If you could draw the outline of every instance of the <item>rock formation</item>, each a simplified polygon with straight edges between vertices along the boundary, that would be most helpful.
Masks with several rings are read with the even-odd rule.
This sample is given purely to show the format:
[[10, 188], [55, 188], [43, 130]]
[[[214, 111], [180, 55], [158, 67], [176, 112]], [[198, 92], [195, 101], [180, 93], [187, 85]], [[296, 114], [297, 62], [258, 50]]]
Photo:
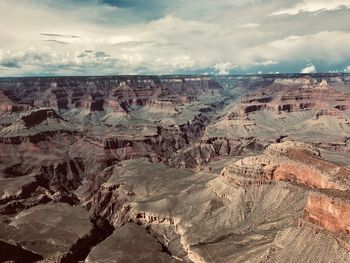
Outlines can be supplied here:
[[350, 165], [350, 101], [349, 96], [350, 78], [348, 74], [314, 74], [310, 76], [296, 74], [270, 75], [251, 76], [129, 76], [26, 78], [0, 79], [0, 262], [9, 262], [250, 262], [350, 262], [350, 241]]

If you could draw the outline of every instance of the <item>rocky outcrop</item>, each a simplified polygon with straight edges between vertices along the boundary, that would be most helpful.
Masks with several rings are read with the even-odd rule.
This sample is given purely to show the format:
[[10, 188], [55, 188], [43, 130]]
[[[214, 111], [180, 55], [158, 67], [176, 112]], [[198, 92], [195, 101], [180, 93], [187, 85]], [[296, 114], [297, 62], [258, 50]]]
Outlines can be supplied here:
[[111, 109], [114, 111], [112, 112], [117, 112], [125, 115], [127, 114], [125, 110], [117, 100], [113, 98], [108, 98], [107, 100], [106, 98], [105, 105], [106, 107]]
[[1, 223], [0, 240], [4, 242], [13, 242], [21, 244], [22, 248], [35, 254], [53, 261], [60, 260], [70, 249], [74, 244], [92, 231], [94, 227], [89, 218], [88, 212], [84, 209], [80, 207], [74, 207], [67, 204], [58, 203], [60, 204], [49, 203], [33, 207], [21, 212], [8, 224]]
[[49, 119], [59, 122], [64, 120], [53, 110], [51, 109], [44, 109], [46, 110], [41, 110], [33, 111], [29, 114], [25, 115], [21, 117], [21, 121], [23, 121], [25, 128], [27, 128], [29, 129]]
[[146, 103], [145, 107], [151, 110], [158, 111], [165, 111], [170, 114], [174, 114], [177, 112], [175, 108], [175, 107], [171, 101], [152, 100], [151, 100]]
[[350, 170], [322, 159], [319, 151], [314, 147], [304, 144], [287, 141], [279, 144], [273, 144], [267, 147], [263, 155], [248, 157], [238, 161], [222, 170], [221, 175], [222, 180], [227, 184], [238, 188], [242, 187], [246, 188], [273, 184], [278, 182], [282, 182], [294, 185], [303, 188], [306, 193], [310, 191], [304, 209], [303, 220], [316, 226], [323, 231], [327, 231], [336, 235], [342, 245], [345, 249], [349, 248], [348, 236], [350, 232], [350, 221], [348, 220], [350, 211], [349, 194]]
[[242, 111], [233, 111], [228, 114], [227, 117], [228, 120], [249, 120], [249, 118], [246, 110], [245, 109]]
[[331, 232], [343, 234], [350, 235], [350, 196], [347, 192], [346, 194], [337, 192], [315, 193], [311, 193], [308, 198], [304, 213], [304, 219], [325, 229]]
[[94, 247], [107, 238], [113, 233], [114, 229], [105, 219], [98, 218], [93, 221], [93, 228], [85, 235], [77, 240], [63, 256], [60, 260], [60, 263], [80, 262], [86, 258], [90, 252], [92, 247]]
[[45, 107], [54, 108], [60, 111], [78, 109], [83, 110], [87, 110], [93, 113], [105, 111], [105, 107], [114, 108], [117, 112], [121, 111], [120, 106], [126, 112], [131, 105], [136, 105], [143, 106], [154, 101], [167, 101], [175, 105], [182, 105], [190, 102], [196, 99], [200, 95], [205, 93], [214, 94], [220, 93], [223, 89], [217, 82], [206, 77], [185, 78], [181, 77], [171, 77], [167, 78], [151, 77], [117, 77], [68, 77], [63, 79], [55, 78], [26, 79], [15, 81], [2, 80], [0, 84], [1, 93], [0, 97], [1, 105], [0, 111], [7, 112], [20, 111], [24, 111], [28, 110], [32, 107]]
[[157, 126], [157, 133], [148, 135], [126, 135], [104, 139], [104, 149], [109, 150], [123, 150], [122, 159], [129, 159], [138, 156], [148, 156], [155, 161], [172, 162], [173, 154], [177, 151], [184, 148], [197, 141], [203, 134], [204, 130], [211, 120], [205, 114], [198, 114], [193, 120], [181, 125], [168, 126], [168, 127]]
[[23, 112], [28, 111], [32, 108], [31, 105], [26, 104], [22, 104], [18, 102], [18, 98], [13, 97], [5, 91], [0, 91], [0, 113], [6, 113]]
[[16, 214], [25, 209], [33, 207], [40, 204], [44, 204], [49, 202], [52, 200], [51, 196], [52, 192], [47, 185], [47, 181], [34, 175], [28, 175], [26, 176], [22, 176], [18, 178], [10, 178], [2, 180], [2, 184], [0, 188], [1, 197], [0, 202], [0, 215], [12, 215]]
[[81, 159], [63, 159], [59, 160], [56, 160], [49, 162], [37, 169], [39, 176], [49, 181], [49, 185], [60, 191], [64, 191], [76, 189], [81, 183], [84, 174], [85, 166]]
[[66, 133], [70, 134], [74, 133], [74, 129], [61, 117], [52, 109], [42, 109], [38, 110], [33, 110], [26, 114], [22, 116], [11, 125], [5, 128], [0, 131], [0, 142], [10, 144], [19, 144], [25, 142], [37, 143], [44, 140], [48, 137], [58, 134], [62, 133]]
[[242, 154], [245, 150], [250, 149], [254, 149], [260, 151], [263, 146], [257, 141], [254, 138], [230, 139], [223, 137], [214, 137], [207, 139], [202, 139], [197, 143], [190, 146], [179, 152], [178, 153], [174, 161], [176, 165], [180, 167], [195, 168], [210, 163], [211, 161], [230, 156], [234, 156]]
[[128, 221], [129, 217], [129, 210], [130, 208], [128, 203], [133, 193], [129, 191], [119, 184], [115, 185], [102, 184], [95, 196], [91, 199], [87, 205], [87, 208], [91, 211], [93, 215], [101, 217], [107, 219], [116, 227], [121, 225]]
[[[340, 92], [332, 88], [325, 79], [318, 81], [316, 79], [306, 78], [302, 78], [300, 79], [287, 79], [275, 80], [273, 85], [271, 85], [269, 93], [265, 88], [264, 91], [246, 95], [241, 101], [240, 107], [243, 112], [248, 113], [265, 109], [281, 112], [282, 111], [291, 112], [295, 112], [316, 109], [328, 109], [330, 110], [334, 108], [345, 110], [348, 108], [350, 102], [348, 97], [344, 92]], [[338, 104], [340, 105], [333, 106], [334, 104]], [[274, 94], [269, 96], [266, 94]], [[339, 104], [340, 100], [343, 103]]]
[[234, 164], [224, 169], [221, 174], [224, 179], [234, 184], [239, 185], [261, 184], [276, 181], [286, 181], [294, 184], [306, 186], [311, 188], [324, 189], [336, 189], [342, 191], [347, 190], [349, 186], [350, 170], [344, 168], [323, 160], [319, 158], [319, 152], [313, 147], [303, 144], [288, 141], [283, 143], [271, 145], [265, 151], [263, 155], [259, 156], [249, 157], [238, 161]]
[[[181, 261], [174, 258], [169, 255], [164, 247], [156, 239], [140, 226], [133, 224], [125, 224], [124, 226], [117, 230], [107, 239], [92, 249], [85, 262], [87, 263], [98, 262], [116, 262], [114, 261], [123, 262], [165, 262], [163, 263], [172, 262], [179, 262]], [[130, 238], [134, 240], [134, 242], [129, 242]], [[138, 254], [138, 258], [135, 258], [134, 254]]]

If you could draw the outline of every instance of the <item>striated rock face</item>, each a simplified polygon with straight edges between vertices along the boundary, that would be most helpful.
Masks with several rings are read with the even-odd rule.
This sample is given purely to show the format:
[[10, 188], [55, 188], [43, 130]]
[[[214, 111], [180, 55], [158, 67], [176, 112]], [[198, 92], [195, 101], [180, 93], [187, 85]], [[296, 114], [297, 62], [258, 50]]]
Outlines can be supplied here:
[[0, 91], [0, 112], [5, 113], [23, 112], [28, 111], [31, 109], [31, 106], [27, 104], [22, 104], [18, 103], [19, 99], [15, 97], [10, 97], [12, 96], [5, 91]]
[[270, 145], [265, 151], [263, 155], [245, 158], [228, 167], [224, 168], [221, 174], [223, 181], [236, 187], [248, 187], [252, 185], [261, 185], [275, 183], [282, 181], [305, 187], [313, 190], [308, 196], [304, 209], [303, 221], [304, 220], [318, 226], [322, 229], [336, 234], [345, 248], [348, 249], [348, 240], [350, 221], [348, 220], [350, 211], [349, 198], [349, 188], [350, 170], [330, 162], [325, 161], [320, 158], [320, 152], [315, 148], [304, 144], [292, 142], [285, 142], [283, 143]]
[[350, 233], [350, 208], [349, 197], [348, 193], [345, 197], [340, 194], [340, 197], [335, 194], [313, 193], [309, 195], [306, 207], [305, 208], [304, 216], [305, 220], [313, 223], [331, 232], [344, 234], [349, 235]]
[[52, 163], [48, 162], [44, 165], [39, 168], [38, 173], [42, 175], [42, 177], [47, 179], [51, 185], [55, 186], [61, 190], [72, 189], [76, 189], [81, 183], [85, 168], [82, 160], [78, 159], [73, 159], [69, 160], [63, 159], [61, 160], [56, 160]]
[[177, 113], [177, 111], [174, 105], [171, 101], [170, 101], [151, 100], [146, 103], [145, 108], [152, 112], [162, 112], [171, 115], [173, 115]]
[[344, 111], [348, 106], [350, 101], [346, 94], [335, 89], [329, 86], [326, 80], [324, 79], [318, 82], [314, 79], [304, 79], [291, 83], [285, 83], [275, 82], [276, 87], [272, 86], [271, 89], [283, 87], [287, 87], [281, 92], [277, 93], [274, 96], [266, 97], [266, 91], [248, 97], [242, 100], [241, 107], [247, 112], [258, 111], [256, 110], [266, 109], [278, 111], [285, 111], [289, 112], [296, 111], [302, 111], [314, 109], [333, 109], [335, 104], [342, 100], [342, 106], [338, 106], [338, 109], [342, 108]]
[[102, 184], [95, 196], [90, 200], [88, 204], [88, 208], [92, 211], [95, 216], [100, 216], [106, 218], [115, 225], [121, 225], [128, 221], [128, 213], [130, 208], [127, 203], [130, 201], [130, 197], [134, 194], [125, 189], [124, 189], [123, 185], [119, 185], [107, 186]]
[[[251, 185], [236, 188], [222, 181], [204, 174], [183, 174], [186, 170], [167, 169], [164, 165], [150, 163], [144, 159], [122, 162], [120, 166], [114, 168], [112, 175], [101, 187], [91, 208], [96, 214], [102, 214], [111, 220], [116, 228], [124, 222], [135, 223], [144, 228], [166, 247], [169, 254], [174, 258], [178, 258], [185, 262], [210, 262], [210, 258], [219, 258], [226, 262], [244, 262], [248, 260], [267, 262], [289, 262], [290, 256], [307, 261], [311, 258], [320, 262], [324, 259], [328, 261], [337, 260], [344, 262], [349, 259], [346, 248], [341, 245], [327, 232], [321, 232], [317, 234], [308, 226], [300, 226], [299, 221], [303, 216], [303, 211], [307, 204], [308, 192], [305, 188], [281, 182], [261, 186]], [[100, 251], [113, 251], [120, 246], [120, 242], [110, 242], [118, 236], [116, 235], [97, 246], [88, 257], [88, 261], [99, 255], [105, 257]], [[128, 249], [123, 249], [122, 257], [129, 255]], [[200, 180], [202, 184], [193, 184], [193, 180]], [[328, 244], [327, 248], [323, 248], [320, 244]], [[301, 252], [308, 247], [309, 253]], [[202, 231], [209, 228], [213, 229], [210, 231]], [[143, 184], [138, 184], [141, 179]], [[152, 177], [146, 176], [152, 173]]]
[[238, 185], [268, 183], [272, 181], [286, 181], [294, 184], [306, 186], [311, 188], [326, 189], [336, 189], [342, 191], [349, 189], [350, 170], [336, 165], [332, 163], [323, 160], [319, 158], [320, 154], [318, 150], [310, 146], [303, 144], [288, 141], [283, 143], [270, 145], [265, 151], [263, 155], [254, 157], [250, 157], [240, 160], [234, 164], [224, 169], [221, 175], [226, 179]]

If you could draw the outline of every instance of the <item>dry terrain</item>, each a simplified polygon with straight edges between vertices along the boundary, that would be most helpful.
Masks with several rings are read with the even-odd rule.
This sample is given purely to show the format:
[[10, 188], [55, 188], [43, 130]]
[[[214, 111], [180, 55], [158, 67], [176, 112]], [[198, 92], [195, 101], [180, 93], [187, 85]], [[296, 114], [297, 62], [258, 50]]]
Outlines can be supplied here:
[[94, 77], [20, 78], [0, 79], [0, 262], [186, 262], [190, 263], [267, 262], [335, 262], [350, 262], [350, 74], [291, 74], [286, 75], [226, 76], [116, 76]]

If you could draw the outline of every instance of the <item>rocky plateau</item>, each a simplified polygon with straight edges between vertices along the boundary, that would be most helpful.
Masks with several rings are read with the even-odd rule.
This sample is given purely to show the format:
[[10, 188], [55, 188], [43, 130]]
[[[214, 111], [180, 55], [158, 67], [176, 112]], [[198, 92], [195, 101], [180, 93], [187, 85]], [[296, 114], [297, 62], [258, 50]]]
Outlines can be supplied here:
[[0, 262], [101, 262], [183, 262], [188, 263], [271, 262], [350, 262], [350, 74], [278, 74], [273, 75], [217, 76], [126, 76], [78, 77], [0, 78]]

